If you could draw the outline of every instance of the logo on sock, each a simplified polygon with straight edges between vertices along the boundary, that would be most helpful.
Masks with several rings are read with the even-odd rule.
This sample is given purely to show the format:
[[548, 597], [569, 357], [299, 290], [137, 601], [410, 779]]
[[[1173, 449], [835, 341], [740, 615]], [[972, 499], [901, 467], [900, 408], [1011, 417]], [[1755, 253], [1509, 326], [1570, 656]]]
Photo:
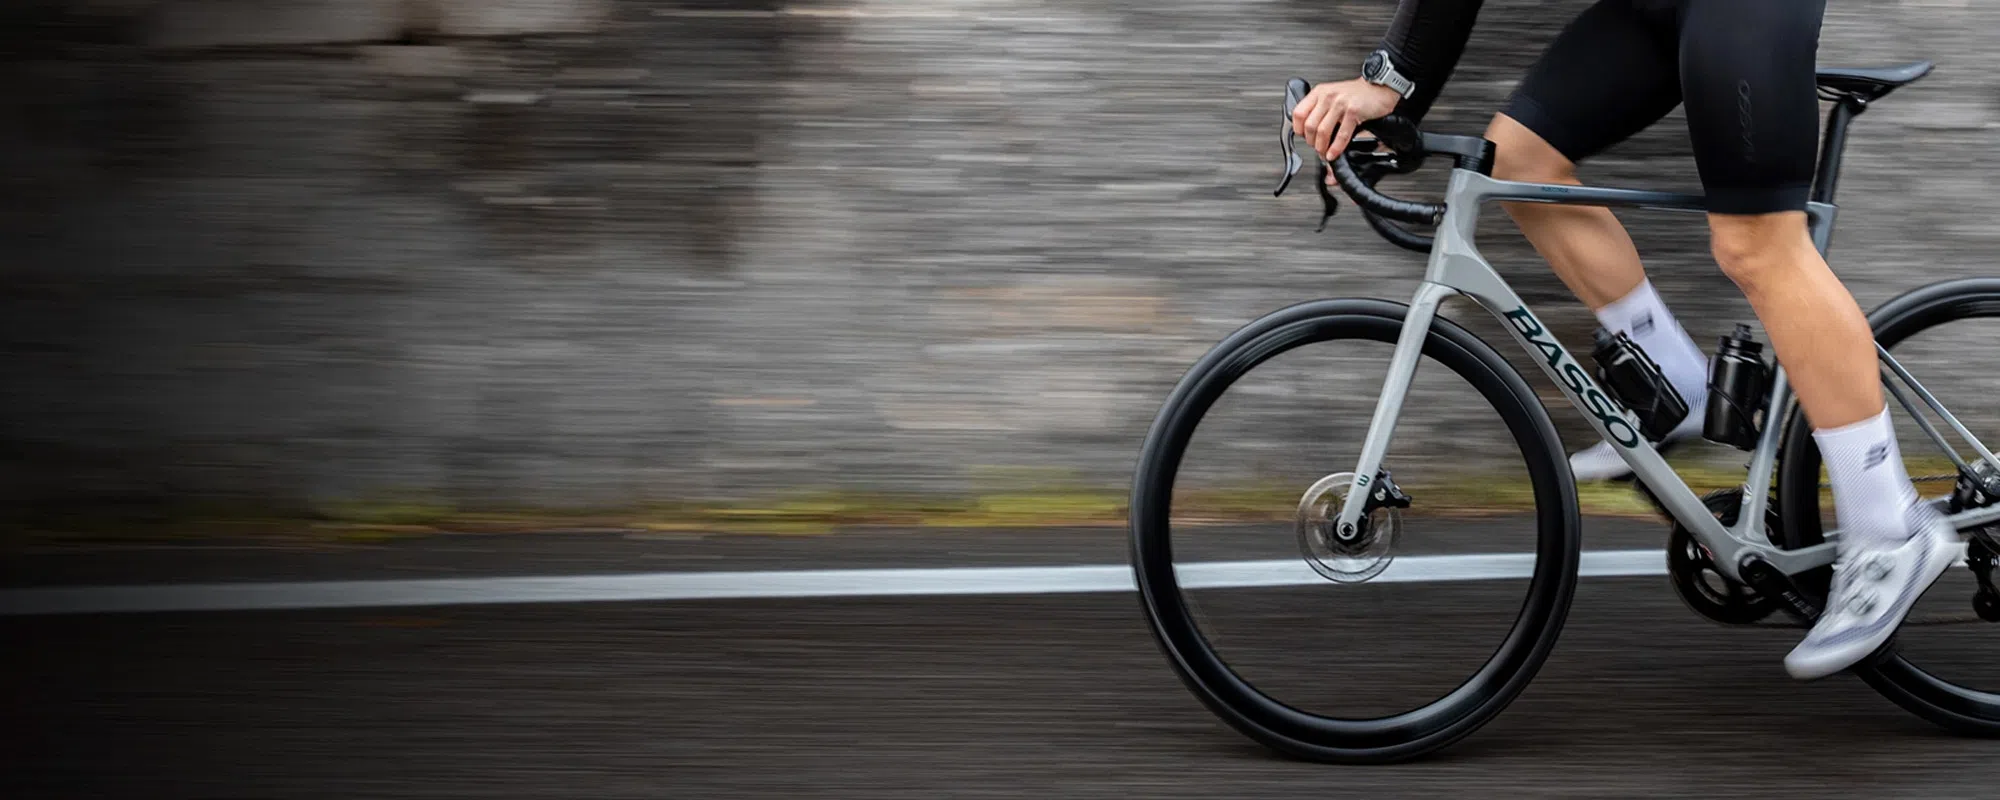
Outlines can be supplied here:
[[1653, 329], [1654, 325], [1653, 316], [1649, 311], [1632, 323], [1631, 328], [1631, 334], [1635, 336], [1641, 336], [1647, 334]]
[[1885, 461], [1888, 455], [1889, 445], [1886, 441], [1870, 447], [1866, 454], [1863, 469], [1872, 469]]

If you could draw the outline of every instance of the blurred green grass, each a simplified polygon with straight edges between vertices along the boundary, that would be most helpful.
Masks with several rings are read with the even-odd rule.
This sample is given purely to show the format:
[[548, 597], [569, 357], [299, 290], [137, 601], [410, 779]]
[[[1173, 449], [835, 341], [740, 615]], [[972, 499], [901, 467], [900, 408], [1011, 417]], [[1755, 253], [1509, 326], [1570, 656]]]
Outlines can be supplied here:
[[[356, 499], [293, 512], [212, 504], [134, 514], [109, 512], [33, 522], [16, 531], [30, 540], [143, 541], [252, 537], [297, 540], [372, 541], [443, 533], [580, 531], [587, 530], [674, 531], [734, 534], [825, 535], [850, 527], [954, 529], [1118, 526], [1126, 523], [1128, 495], [1123, 489], [1045, 486], [960, 496], [906, 495], [832, 491], [801, 491], [733, 502], [661, 503], [618, 509], [457, 508], [441, 501], [404, 497]], [[1267, 484], [1190, 490], [1176, 494], [1175, 516], [1198, 523], [1292, 519], [1300, 490], [1288, 485]], [[1417, 499], [1413, 515], [1480, 516], [1532, 509], [1529, 486], [1468, 478], [1444, 485], [1404, 487]], [[1627, 484], [1579, 487], [1585, 514], [1643, 516], [1653, 512]]]
[[[727, 502], [660, 502], [632, 508], [581, 509], [515, 508], [459, 508], [444, 500], [413, 493], [392, 493], [291, 511], [207, 503], [139, 512], [112, 510], [14, 526], [8, 538], [18, 541], [143, 541], [257, 538], [275, 541], [363, 542], [452, 533], [519, 533], [605, 530], [757, 535], [827, 535], [854, 528], [954, 529], [1123, 526], [1128, 513], [1126, 490], [1068, 484], [1064, 475], [1031, 470], [991, 481], [992, 491], [956, 496], [803, 490]], [[1301, 489], [1281, 480], [1180, 490], [1175, 494], [1175, 518], [1193, 524], [1292, 520]], [[1472, 517], [1525, 512], [1533, 508], [1531, 487], [1523, 480], [1471, 474], [1402, 488], [1414, 498], [1413, 516]], [[1579, 505], [1585, 515], [1648, 518], [1657, 513], [1629, 483], [1598, 482], [1578, 484]], [[1741, 484], [1743, 472], [1700, 465], [1681, 465], [1676, 471], [1699, 495]], [[1911, 475], [1951, 473], [1949, 463], [1910, 460]], [[1949, 491], [1948, 483], [1919, 486], [1927, 496]]]

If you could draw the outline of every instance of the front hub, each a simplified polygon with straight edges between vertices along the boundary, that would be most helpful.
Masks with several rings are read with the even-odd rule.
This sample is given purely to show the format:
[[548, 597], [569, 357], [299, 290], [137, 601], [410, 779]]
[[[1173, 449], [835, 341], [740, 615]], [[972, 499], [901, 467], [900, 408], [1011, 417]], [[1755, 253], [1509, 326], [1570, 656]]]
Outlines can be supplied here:
[[1335, 583], [1360, 583], [1374, 578], [1389, 566], [1402, 528], [1401, 510], [1409, 506], [1411, 500], [1394, 484], [1387, 471], [1382, 471], [1373, 483], [1361, 517], [1355, 525], [1339, 525], [1338, 518], [1353, 483], [1354, 473], [1337, 473], [1321, 478], [1306, 491], [1299, 504], [1295, 526], [1302, 555], [1316, 573]]

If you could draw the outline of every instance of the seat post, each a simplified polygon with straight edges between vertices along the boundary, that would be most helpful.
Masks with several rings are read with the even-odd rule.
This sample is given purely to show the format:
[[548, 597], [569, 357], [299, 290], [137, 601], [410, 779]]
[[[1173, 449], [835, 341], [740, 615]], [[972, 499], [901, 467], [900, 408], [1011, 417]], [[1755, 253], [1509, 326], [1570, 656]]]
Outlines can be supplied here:
[[1847, 128], [1854, 118], [1866, 110], [1865, 102], [1850, 94], [1843, 94], [1835, 103], [1828, 116], [1818, 164], [1811, 195], [1812, 201], [1829, 204], [1833, 204], [1846, 141]]

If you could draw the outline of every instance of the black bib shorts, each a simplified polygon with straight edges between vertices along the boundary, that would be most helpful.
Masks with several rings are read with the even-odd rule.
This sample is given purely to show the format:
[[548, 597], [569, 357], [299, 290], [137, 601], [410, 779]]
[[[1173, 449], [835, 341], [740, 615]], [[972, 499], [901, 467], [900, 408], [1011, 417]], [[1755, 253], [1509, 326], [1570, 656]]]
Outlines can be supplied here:
[[1819, 112], [1814, 72], [1824, 0], [1601, 0], [1581, 13], [1556, 39], [1524, 77], [1502, 112], [1543, 138], [1574, 163], [1632, 136], [1684, 103], [1698, 171], [1712, 214], [1759, 214], [1805, 209], [1815, 166]]

